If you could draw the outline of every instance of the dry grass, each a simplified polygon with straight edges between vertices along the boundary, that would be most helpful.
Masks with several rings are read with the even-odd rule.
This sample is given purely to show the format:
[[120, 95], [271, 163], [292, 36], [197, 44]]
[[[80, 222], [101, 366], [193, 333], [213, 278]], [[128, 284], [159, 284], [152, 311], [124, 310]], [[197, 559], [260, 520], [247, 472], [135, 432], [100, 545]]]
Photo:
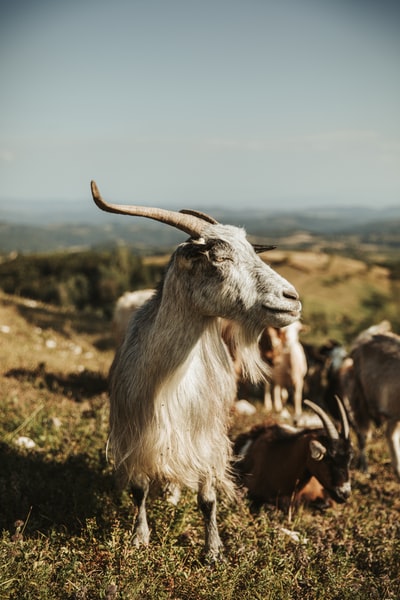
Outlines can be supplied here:
[[[387, 451], [381, 433], [377, 431], [370, 446], [371, 472], [369, 477], [354, 472], [352, 497], [347, 504], [323, 513], [300, 509], [290, 521], [287, 515], [269, 507], [252, 516], [245, 499], [239, 498], [234, 506], [220, 505], [219, 520], [226, 551], [226, 561], [212, 569], [202, 563], [202, 524], [192, 492], [187, 492], [176, 509], [155, 496], [148, 508], [153, 539], [149, 548], [137, 551], [131, 545], [132, 505], [128, 492], [119, 496], [114, 489], [112, 472], [105, 458], [108, 413], [106, 376], [112, 353], [107, 323], [95, 318], [90, 319], [0, 294], [0, 362], [1, 366], [0, 447], [1, 458], [0, 485], [2, 538], [0, 542], [0, 597], [6, 599], [117, 599], [252, 599], [394, 599], [400, 597], [400, 564], [399, 485], [391, 473]], [[21, 447], [21, 436], [35, 443], [32, 448]], [[245, 428], [248, 423], [243, 418], [235, 423], [235, 430]], [[286, 530], [299, 532], [298, 540], [291, 539]], [[260, 408], [258, 418], [264, 418]]]

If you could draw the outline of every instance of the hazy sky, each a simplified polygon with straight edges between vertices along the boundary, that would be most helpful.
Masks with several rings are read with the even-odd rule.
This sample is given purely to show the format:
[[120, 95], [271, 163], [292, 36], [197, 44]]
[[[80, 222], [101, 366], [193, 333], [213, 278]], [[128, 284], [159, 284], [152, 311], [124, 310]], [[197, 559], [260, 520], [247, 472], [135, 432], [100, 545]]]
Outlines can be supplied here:
[[163, 0], [2, 0], [0, 8], [0, 202], [45, 198], [60, 201], [89, 198], [89, 180], [95, 178], [105, 197], [114, 201], [170, 206], [296, 207], [326, 204], [394, 204], [400, 202], [400, 3], [395, 1], [343, 0]]

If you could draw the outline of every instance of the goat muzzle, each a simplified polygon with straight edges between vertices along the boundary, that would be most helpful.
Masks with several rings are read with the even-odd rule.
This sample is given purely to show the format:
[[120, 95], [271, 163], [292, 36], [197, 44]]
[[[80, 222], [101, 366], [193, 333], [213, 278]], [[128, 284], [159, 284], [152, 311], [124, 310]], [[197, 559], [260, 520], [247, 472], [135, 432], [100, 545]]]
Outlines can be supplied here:
[[337, 487], [333, 490], [329, 490], [330, 495], [333, 499], [334, 500], [339, 503], [343, 503], [347, 501], [351, 494], [351, 486], [350, 481], [346, 481], [345, 483], [340, 486]]

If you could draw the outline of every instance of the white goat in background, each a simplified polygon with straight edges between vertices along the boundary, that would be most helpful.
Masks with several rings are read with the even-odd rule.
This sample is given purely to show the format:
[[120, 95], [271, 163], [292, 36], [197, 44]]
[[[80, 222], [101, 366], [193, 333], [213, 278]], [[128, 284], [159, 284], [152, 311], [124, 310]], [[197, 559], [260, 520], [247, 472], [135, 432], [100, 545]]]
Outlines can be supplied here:
[[[302, 400], [304, 381], [307, 371], [307, 361], [303, 347], [299, 340], [298, 336], [303, 327], [299, 321], [297, 321], [279, 330], [270, 327], [266, 329], [270, 337], [272, 350], [269, 356], [272, 363], [271, 374], [271, 383], [265, 382], [264, 404], [267, 411], [273, 408], [276, 412], [281, 413], [290, 392], [292, 393], [294, 408], [294, 416], [296, 420], [301, 416], [302, 410]], [[272, 399], [271, 396], [271, 387], [272, 389]]]
[[242, 229], [218, 223], [210, 217], [194, 211], [177, 212], [154, 208], [108, 204], [101, 197], [96, 185], [92, 182], [92, 196], [98, 207], [109, 212], [147, 217], [172, 225], [191, 236], [172, 255], [163, 279], [154, 296], [135, 313], [123, 342], [117, 351], [110, 372], [110, 426], [109, 447], [123, 483], [131, 483], [135, 502], [138, 508], [134, 531], [134, 545], [148, 544], [150, 534], [146, 514], [146, 501], [150, 484], [155, 481], [197, 490], [199, 507], [204, 516], [206, 557], [211, 560], [218, 559], [221, 549], [216, 517], [216, 489], [233, 496], [234, 486], [229, 466], [232, 455], [231, 443], [227, 434], [229, 411], [236, 395], [236, 380], [233, 363], [221, 336], [219, 316], [237, 323], [236, 338], [247, 374], [254, 380], [262, 379], [265, 367], [259, 353], [258, 337], [267, 325], [281, 327], [299, 319], [301, 307], [296, 290], [257, 256], [256, 252], [265, 251], [267, 247], [252, 247]]
[[144, 289], [131, 292], [125, 292], [116, 302], [113, 315], [112, 324], [113, 336], [118, 347], [122, 342], [128, 327], [128, 324], [132, 316], [153, 294], [155, 290], [153, 289]]

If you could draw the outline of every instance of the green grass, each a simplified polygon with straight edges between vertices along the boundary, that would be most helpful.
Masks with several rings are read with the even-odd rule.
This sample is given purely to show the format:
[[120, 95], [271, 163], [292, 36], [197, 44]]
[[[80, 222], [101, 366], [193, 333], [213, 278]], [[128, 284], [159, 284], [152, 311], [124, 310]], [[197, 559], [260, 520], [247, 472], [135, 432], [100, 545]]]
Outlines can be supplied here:
[[[0, 443], [0, 531], [0, 598], [20, 600], [124, 599], [193, 600], [361, 599], [396, 599], [400, 597], [400, 503], [399, 486], [391, 471], [386, 447], [381, 431], [376, 431], [369, 447], [371, 465], [370, 476], [353, 472], [353, 493], [348, 503], [322, 513], [301, 507], [291, 516], [267, 506], [258, 514], [252, 514], [245, 498], [239, 496], [234, 504], [220, 503], [218, 519], [226, 560], [212, 568], [202, 561], [203, 526], [193, 492], [185, 491], [178, 507], [172, 507], [157, 493], [149, 502], [148, 513], [152, 534], [150, 547], [138, 550], [133, 547], [131, 536], [134, 509], [128, 491], [118, 494], [115, 488], [112, 470], [105, 457], [108, 414], [106, 375], [113, 354], [105, 322], [94, 318], [86, 325], [82, 316], [0, 295], [0, 360], [1, 364]], [[35, 441], [35, 448], [25, 449], [16, 443], [21, 435]], [[235, 431], [247, 427], [248, 420], [236, 418]], [[294, 541], [285, 530], [298, 532], [300, 540]], [[264, 418], [260, 409], [256, 418]]]

